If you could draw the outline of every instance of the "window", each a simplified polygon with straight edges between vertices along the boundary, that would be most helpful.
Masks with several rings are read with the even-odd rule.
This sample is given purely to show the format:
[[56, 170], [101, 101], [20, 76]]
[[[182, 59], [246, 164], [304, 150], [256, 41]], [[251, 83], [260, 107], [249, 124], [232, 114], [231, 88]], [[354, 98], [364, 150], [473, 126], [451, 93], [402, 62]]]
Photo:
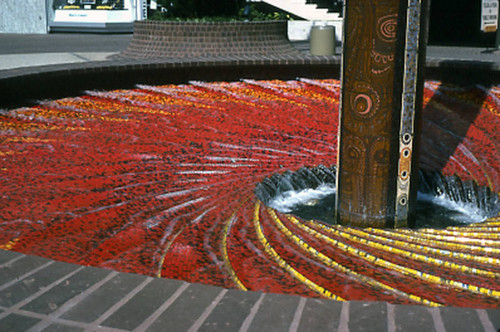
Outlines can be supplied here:
[[54, 0], [54, 9], [94, 9], [105, 10], [124, 9], [123, 0]]

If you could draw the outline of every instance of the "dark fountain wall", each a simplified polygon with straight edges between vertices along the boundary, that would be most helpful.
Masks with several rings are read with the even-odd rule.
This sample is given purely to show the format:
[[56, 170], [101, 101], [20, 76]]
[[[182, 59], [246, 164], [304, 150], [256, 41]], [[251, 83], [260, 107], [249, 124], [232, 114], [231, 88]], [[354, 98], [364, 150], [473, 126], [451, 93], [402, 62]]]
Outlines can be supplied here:
[[[231, 81], [249, 77], [255, 79], [293, 79], [297, 77], [322, 78], [340, 78], [340, 55], [332, 56], [312, 56], [294, 51], [286, 36], [286, 22], [271, 23], [232, 23], [227, 25], [231, 30], [265, 33], [268, 37], [261, 38], [261, 44], [253, 44], [252, 49], [245, 48], [248, 44], [240, 34], [231, 33], [227, 40], [231, 48], [237, 45], [242, 49], [239, 56], [235, 56], [207, 53], [193, 55], [167, 52], [170, 48], [165, 44], [172, 41], [170, 35], [175, 31], [192, 29], [197, 31], [206, 29], [206, 23], [191, 24], [177, 23], [178, 27], [174, 24], [158, 22], [136, 22], [138, 29], [132, 43], [122, 54], [111, 61], [45, 66], [8, 70], [0, 72], [0, 90], [2, 94], [0, 101], [0, 107], [8, 108], [36, 103], [38, 100], [76, 95], [86, 90], [96, 90], [122, 88], [132, 88], [136, 83], [151, 84], [184, 83], [192, 80], [215, 81], [223, 80]], [[479, 82], [487, 84], [500, 82], [500, 70], [487, 63], [439, 60], [427, 63], [426, 79], [434, 79], [450, 82]], [[152, 38], [145, 44], [143, 34], [149, 32], [156, 35], [165, 32], [168, 37]], [[137, 58], [145, 50], [150, 50], [151, 58]], [[273, 51], [272, 54], [262, 55], [262, 50]], [[212, 44], [214, 40], [206, 37], [204, 42]], [[200, 45], [202, 49], [208, 50], [211, 48]], [[248, 40], [254, 38], [249, 35]]]

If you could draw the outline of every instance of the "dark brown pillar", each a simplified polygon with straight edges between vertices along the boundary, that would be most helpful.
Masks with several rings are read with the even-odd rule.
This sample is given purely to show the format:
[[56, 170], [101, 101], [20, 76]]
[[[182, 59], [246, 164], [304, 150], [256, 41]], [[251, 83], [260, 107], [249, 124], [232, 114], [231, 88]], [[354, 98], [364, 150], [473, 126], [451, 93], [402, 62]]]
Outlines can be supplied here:
[[418, 171], [418, 150], [423, 83], [421, 72], [425, 60], [427, 0], [346, 0], [344, 28], [342, 67], [342, 93], [340, 114], [336, 217], [339, 224], [367, 227], [402, 227], [412, 223], [416, 198]]

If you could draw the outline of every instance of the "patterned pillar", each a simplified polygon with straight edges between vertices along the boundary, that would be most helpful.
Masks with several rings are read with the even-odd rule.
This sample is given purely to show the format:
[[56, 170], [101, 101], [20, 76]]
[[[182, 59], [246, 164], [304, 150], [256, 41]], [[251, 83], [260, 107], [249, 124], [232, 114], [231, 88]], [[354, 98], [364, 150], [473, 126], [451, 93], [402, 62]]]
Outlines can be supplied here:
[[401, 227], [412, 224], [416, 194], [418, 173], [418, 143], [423, 85], [421, 70], [424, 64], [427, 29], [427, 0], [347, 0], [345, 9], [342, 69], [342, 88], [339, 135], [339, 156], [338, 160], [336, 217], [339, 224], [367, 227]]

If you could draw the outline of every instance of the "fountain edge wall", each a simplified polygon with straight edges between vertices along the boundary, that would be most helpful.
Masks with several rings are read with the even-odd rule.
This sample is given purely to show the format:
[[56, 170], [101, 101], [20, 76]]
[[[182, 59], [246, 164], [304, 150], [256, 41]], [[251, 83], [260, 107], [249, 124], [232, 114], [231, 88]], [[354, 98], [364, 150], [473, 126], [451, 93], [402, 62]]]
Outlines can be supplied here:
[[[293, 79], [298, 77], [319, 78], [340, 78], [340, 55], [328, 56], [313, 56], [300, 52], [280, 54], [270, 52], [259, 54], [219, 55], [215, 54], [193, 57], [119, 58], [107, 61], [65, 64], [34, 67], [26, 67], [0, 71], [0, 107], [5, 109], [36, 104], [41, 100], [58, 98], [82, 94], [86, 90], [105, 90], [123, 88], [132, 88], [136, 84], [173, 84], [186, 83], [192, 80], [215, 81], [234, 81], [242, 78], [265, 79]], [[433, 59], [427, 61], [424, 78], [439, 80], [446, 82], [492, 84], [500, 84], [500, 63]], [[281, 29], [279, 23], [274, 33], [283, 34], [278, 43], [291, 45], [286, 37], [286, 29]], [[231, 27], [244, 26], [252, 22], [231, 22]], [[198, 29], [206, 23], [188, 25], [193, 29]], [[161, 22], [152, 22], [147, 25], [162, 24]], [[244, 43], [238, 42], [239, 47], [246, 47]]]

